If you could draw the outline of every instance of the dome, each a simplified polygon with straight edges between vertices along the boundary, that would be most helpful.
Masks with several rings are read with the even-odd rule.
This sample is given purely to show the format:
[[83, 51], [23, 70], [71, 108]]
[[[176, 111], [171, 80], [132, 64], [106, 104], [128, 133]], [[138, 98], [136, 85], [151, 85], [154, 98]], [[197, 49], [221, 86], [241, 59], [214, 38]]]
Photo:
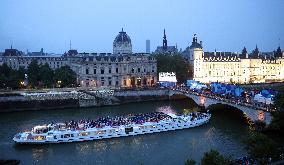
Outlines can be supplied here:
[[113, 53], [115, 54], [132, 53], [132, 46], [130, 37], [126, 34], [127, 33], [123, 31], [123, 27], [121, 32], [119, 32], [119, 33], [116, 37], [113, 43]]

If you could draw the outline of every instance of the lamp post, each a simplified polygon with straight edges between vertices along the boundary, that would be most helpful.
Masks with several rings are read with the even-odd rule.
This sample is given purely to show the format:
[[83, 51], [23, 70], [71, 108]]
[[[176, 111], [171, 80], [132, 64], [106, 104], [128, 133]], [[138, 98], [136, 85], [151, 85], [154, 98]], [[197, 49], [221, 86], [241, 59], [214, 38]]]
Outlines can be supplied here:
[[62, 81], [60, 80], [57, 81], [57, 86], [60, 87], [61, 87], [61, 85]]

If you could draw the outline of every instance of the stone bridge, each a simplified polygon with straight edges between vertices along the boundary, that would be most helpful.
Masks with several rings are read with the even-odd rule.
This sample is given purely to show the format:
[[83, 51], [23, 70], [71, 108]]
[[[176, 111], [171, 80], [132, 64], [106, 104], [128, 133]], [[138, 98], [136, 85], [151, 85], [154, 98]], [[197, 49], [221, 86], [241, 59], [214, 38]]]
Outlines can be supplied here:
[[169, 96], [178, 95], [184, 95], [189, 98], [190, 98], [195, 101], [196, 104], [200, 105], [200, 104], [204, 105], [206, 109], [211, 106], [213, 105], [220, 104], [227, 105], [236, 108], [240, 110], [244, 113], [244, 115], [248, 116], [250, 119], [251, 120], [255, 122], [255, 121], [260, 120], [266, 123], [266, 125], [270, 124], [272, 117], [270, 113], [265, 111], [253, 109], [253, 108], [243, 105], [232, 103], [207, 97], [201, 96], [176, 90], [170, 90], [169, 92]]

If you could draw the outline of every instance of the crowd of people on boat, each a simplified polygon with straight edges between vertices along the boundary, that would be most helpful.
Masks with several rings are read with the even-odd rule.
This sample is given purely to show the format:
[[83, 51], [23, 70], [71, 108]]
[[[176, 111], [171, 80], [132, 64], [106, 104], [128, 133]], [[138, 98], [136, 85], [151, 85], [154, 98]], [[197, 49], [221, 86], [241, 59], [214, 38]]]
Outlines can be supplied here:
[[193, 112], [189, 114], [192, 118], [191, 119], [192, 122], [194, 119], [201, 120], [199, 119], [203, 119], [209, 116], [208, 115], [208, 114], [201, 113], [197, 112]]
[[[172, 117], [162, 112], [151, 112], [149, 113], [141, 113], [133, 115], [132, 114], [128, 115], [111, 117], [108, 116], [99, 118], [96, 120], [84, 119], [77, 121], [72, 120], [61, 124], [65, 125], [63, 126], [59, 124], [58, 123], [55, 127], [53, 123], [50, 125], [53, 125], [56, 130], [64, 129], [77, 130], [89, 128], [101, 128], [106, 126], [117, 127], [122, 126], [120, 125], [125, 125], [142, 124], [146, 122], [158, 122], [164, 119], [171, 119]], [[193, 112], [188, 115], [191, 116], [191, 121], [194, 120], [199, 120], [203, 118], [207, 117], [207, 115], [202, 113], [197, 112]]]
[[145, 123], [146, 122], [158, 122], [166, 118], [170, 118], [171, 117], [161, 112], [152, 112], [150, 113], [143, 113], [132, 115], [133, 114], [123, 116], [109, 117], [110, 116], [104, 117], [102, 117], [96, 120], [84, 119], [77, 121], [72, 120], [68, 122], [65, 122], [65, 128], [73, 130], [77, 129], [96, 128], [94, 127], [99, 128], [106, 126], [110, 126], [113, 127], [122, 125], [141, 124]]

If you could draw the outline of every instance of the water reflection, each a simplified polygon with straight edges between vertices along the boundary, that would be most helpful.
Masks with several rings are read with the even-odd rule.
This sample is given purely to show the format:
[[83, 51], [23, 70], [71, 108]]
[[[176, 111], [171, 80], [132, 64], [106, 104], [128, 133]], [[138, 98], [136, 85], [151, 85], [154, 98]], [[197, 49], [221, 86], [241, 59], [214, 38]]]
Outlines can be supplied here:
[[159, 112], [168, 113], [177, 114], [177, 111], [170, 106], [160, 106], [162, 107], [158, 107], [156, 111]]
[[43, 159], [44, 159], [44, 158], [47, 154], [47, 149], [46, 149], [41, 146], [33, 148], [32, 149], [32, 156], [35, 161], [39, 161]]
[[213, 114], [210, 122], [204, 126], [183, 130], [152, 134], [99, 140], [95, 141], [72, 143], [48, 145], [26, 145], [15, 147], [12, 141], [12, 137], [18, 132], [26, 129], [30, 129], [34, 126], [40, 124], [54, 122], [62, 122], [72, 120], [79, 120], [85, 118], [96, 119], [100, 117], [132, 114], [154, 112], [156, 111], [170, 113], [187, 113], [192, 111], [195, 107], [190, 101], [187, 100], [177, 101], [146, 102], [117, 106], [82, 109], [48, 110], [46, 111], [30, 111], [18, 113], [9, 113], [0, 115], [0, 123], [2, 127], [0, 131], [0, 158], [15, 158], [20, 159], [22, 164], [88, 164], [92, 163], [97, 164], [162, 164], [184, 164], [185, 159], [192, 158], [199, 161], [204, 153], [212, 148], [238, 156], [243, 153], [243, 149], [241, 141], [239, 137], [248, 135], [247, 126], [235, 115], [229, 115], [220, 111], [221, 113]]

